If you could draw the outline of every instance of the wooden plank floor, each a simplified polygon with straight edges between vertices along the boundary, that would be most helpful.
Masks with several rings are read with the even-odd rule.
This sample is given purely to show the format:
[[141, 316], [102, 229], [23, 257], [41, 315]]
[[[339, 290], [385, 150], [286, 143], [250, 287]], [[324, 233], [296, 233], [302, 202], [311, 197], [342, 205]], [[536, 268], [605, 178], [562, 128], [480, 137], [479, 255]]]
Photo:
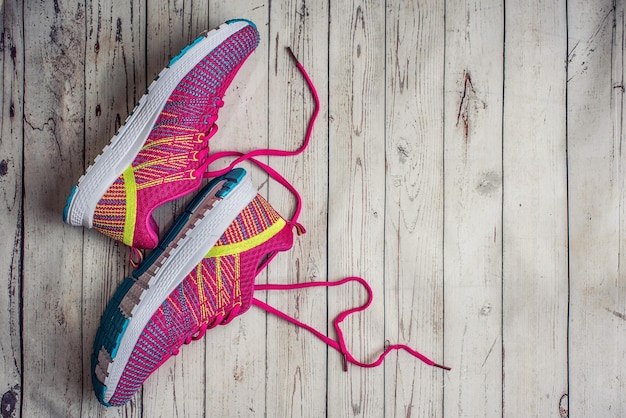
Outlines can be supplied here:
[[[4, 242], [0, 247], [0, 413], [1, 417], [258, 417], [567, 417], [626, 417], [626, 188], [626, 150], [624, 146], [624, 0], [445, 0], [330, 1], [124, 0], [32, 1], [0, 0], [2, 95], [0, 153], [0, 232]], [[126, 117], [151, 80], [171, 58], [200, 32], [237, 16], [255, 21], [263, 39], [228, 90], [212, 149], [296, 148], [301, 143], [314, 103], [284, 47], [291, 46], [315, 82], [322, 104], [310, 147], [300, 157], [268, 159], [301, 193], [304, 203], [301, 221], [309, 233], [297, 238], [292, 250], [277, 257], [257, 281], [287, 283], [364, 276], [376, 294], [371, 308], [346, 320], [347, 344], [358, 359], [373, 359], [388, 341], [407, 344], [453, 369], [447, 372], [429, 367], [404, 353], [390, 355], [380, 368], [342, 370], [342, 358], [308, 333], [255, 308], [187, 347], [153, 374], [132, 401], [121, 409], [102, 408], [92, 394], [89, 356], [100, 315], [116, 287], [130, 271], [127, 248], [91, 231], [62, 224], [62, 212], [68, 192]], [[356, 286], [259, 295], [271, 304], [324, 331], [337, 313], [364, 300], [364, 292]], [[253, 169], [258, 189], [287, 217], [295, 203], [284, 188]], [[185, 202], [177, 202], [158, 209], [157, 220], [165, 229]]]

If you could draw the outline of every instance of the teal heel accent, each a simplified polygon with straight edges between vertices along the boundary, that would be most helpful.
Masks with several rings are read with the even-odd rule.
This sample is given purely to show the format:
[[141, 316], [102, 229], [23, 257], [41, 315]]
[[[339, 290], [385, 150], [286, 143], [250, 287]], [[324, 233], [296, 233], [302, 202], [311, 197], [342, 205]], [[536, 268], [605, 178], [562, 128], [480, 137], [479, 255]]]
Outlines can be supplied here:
[[[188, 51], [192, 48], [198, 43], [206, 37], [202, 35], [197, 38], [190, 44], [181, 50], [181, 52], [171, 59], [166, 67], [170, 67], [174, 64]], [[238, 22], [245, 22], [252, 26], [256, 29], [256, 25], [251, 21], [243, 18], [228, 20], [224, 23], [231, 24]]]
[[168, 68], [170, 67], [177, 61], [188, 51], [203, 39], [206, 37], [202, 35], [197, 38], [190, 44], [187, 46], [178, 54], [170, 60], [167, 66]]
[[63, 222], [68, 223], [69, 208], [75, 194], [77, 190], [77, 186], [73, 186], [73, 187], [66, 201], [63, 212]]
[[237, 18], [235, 19], [227, 20], [226, 23], [228, 24], [232, 24], [238, 22], [245, 22], [249, 24], [255, 28], [256, 29], [257, 27], [253, 22], [247, 19], [241, 18]]
[[[125, 332], [130, 320], [123, 315], [119, 308], [121, 301], [135, 282], [132, 278], [126, 278], [118, 288], [106, 308], [101, 319], [101, 325], [96, 335], [93, 346], [93, 352], [91, 359], [92, 382], [96, 396], [105, 406], [111, 406], [103, 401], [107, 387], [103, 383], [98, 380], [95, 371], [98, 364], [98, 356], [103, 347], [111, 358], [111, 361], [115, 359], [121, 340]], [[103, 324], [114, 324], [108, 333], [101, 332], [100, 330]]]
[[246, 174], [245, 170], [241, 168], [235, 168], [229, 172], [213, 179], [199, 191], [190, 203], [186, 206], [185, 211], [181, 213], [161, 240], [157, 248], [151, 252], [138, 269], [132, 272], [132, 276], [136, 279], [140, 277], [162, 254], [184, 227], [195, 210], [212, 190], [221, 182], [226, 181], [216, 193], [216, 197], [224, 198], [239, 184]]

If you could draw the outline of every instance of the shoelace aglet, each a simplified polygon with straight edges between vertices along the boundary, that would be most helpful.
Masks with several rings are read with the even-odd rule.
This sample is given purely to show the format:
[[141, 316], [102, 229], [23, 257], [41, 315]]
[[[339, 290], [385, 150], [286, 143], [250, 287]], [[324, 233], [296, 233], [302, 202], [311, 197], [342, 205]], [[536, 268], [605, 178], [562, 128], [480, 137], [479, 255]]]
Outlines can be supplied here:
[[346, 372], [348, 371], [348, 363], [346, 354], [343, 354], [343, 371]]
[[293, 226], [295, 227], [297, 235], [300, 236], [306, 233], [306, 229], [300, 224], [296, 222], [293, 222]]
[[144, 258], [144, 254], [143, 251], [135, 247], [131, 247], [130, 250], [129, 261], [133, 269], [137, 269], [141, 264], [142, 263]]
[[300, 63], [299, 62], [297, 58], [292, 50], [288, 45], [286, 48], [288, 52], [292, 58], [296, 63]]
[[435, 363], [434, 362], [433, 367], [435, 367], [448, 371], [452, 370], [451, 369], [450, 367], [442, 365]]

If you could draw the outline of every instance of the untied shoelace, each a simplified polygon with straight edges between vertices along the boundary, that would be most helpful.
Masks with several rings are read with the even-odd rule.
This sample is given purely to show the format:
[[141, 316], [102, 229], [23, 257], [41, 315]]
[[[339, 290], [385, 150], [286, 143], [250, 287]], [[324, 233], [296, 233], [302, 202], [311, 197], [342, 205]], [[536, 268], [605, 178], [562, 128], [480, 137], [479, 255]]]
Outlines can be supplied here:
[[[367, 309], [372, 302], [373, 294], [371, 287], [363, 278], [354, 276], [333, 282], [321, 281], [292, 284], [255, 284], [255, 291], [288, 290], [316, 287], [335, 287], [351, 282], [358, 282], [367, 290], [368, 300], [364, 305], [346, 310], [339, 314], [335, 319], [333, 323], [338, 339], [334, 340], [312, 327], [279, 310], [256, 298], [251, 301], [253, 305], [296, 325], [310, 332], [344, 356], [343, 368], [346, 372], [349, 363], [366, 368], [378, 367], [390, 352], [396, 350], [403, 350], [428, 365], [450, 371], [449, 367], [436, 363], [430, 359], [407, 345], [401, 344], [388, 345], [375, 361], [368, 363], [362, 362], [354, 358], [347, 347], [340, 325], [349, 315]], [[304, 234], [305, 230], [297, 221], [301, 210], [302, 202], [301, 197], [295, 188], [281, 175], [274, 169], [258, 160], [258, 156], [294, 156], [303, 152], [308, 146], [315, 121], [319, 112], [320, 105], [319, 98], [313, 83], [304, 67], [297, 59], [291, 48], [286, 48], [306, 82], [315, 102], [315, 109], [310, 118], [304, 140], [300, 148], [293, 151], [270, 149], [260, 149], [245, 153], [234, 151], [217, 152], [208, 158], [209, 163], [228, 157], [237, 157], [228, 166], [222, 169], [205, 173], [204, 177], [214, 177], [225, 174], [243, 161], [250, 161], [262, 168], [271, 177], [290, 191], [295, 197], [297, 201], [296, 208], [289, 223], [296, 228], [298, 235]], [[203, 337], [206, 327], [200, 328], [192, 338], [188, 338], [187, 342]], [[267, 264], [277, 253], [270, 256], [263, 264]], [[230, 321], [236, 314], [227, 316]], [[221, 321], [213, 321], [212, 327]]]

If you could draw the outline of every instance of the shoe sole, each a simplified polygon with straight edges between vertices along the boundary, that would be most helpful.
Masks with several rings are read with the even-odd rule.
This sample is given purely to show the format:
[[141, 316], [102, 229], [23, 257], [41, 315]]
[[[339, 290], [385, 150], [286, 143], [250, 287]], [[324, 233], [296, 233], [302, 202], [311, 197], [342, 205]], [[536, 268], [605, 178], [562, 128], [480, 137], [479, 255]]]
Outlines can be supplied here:
[[172, 58], [168, 64], [154, 80], [111, 141], [95, 159], [94, 163], [89, 167], [73, 188], [67, 200], [63, 213], [64, 222], [77, 226], [93, 227], [93, 217], [96, 206], [106, 191], [133, 161], [143, 146], [168, 99], [181, 80], [204, 58], [229, 37], [249, 25], [255, 26], [251, 21], [239, 19], [229, 21], [202, 35], [180, 52], [176, 57]]
[[240, 212], [253, 200], [257, 192], [245, 170], [237, 168], [223, 176], [214, 179], [202, 189], [172, 226], [159, 245], [133, 274], [120, 285], [104, 312], [94, 343], [94, 352], [92, 356], [92, 379], [97, 397], [104, 405], [111, 406], [107, 403], [113, 396], [133, 350], [147, 323], [164, 301], [205, 256]]

